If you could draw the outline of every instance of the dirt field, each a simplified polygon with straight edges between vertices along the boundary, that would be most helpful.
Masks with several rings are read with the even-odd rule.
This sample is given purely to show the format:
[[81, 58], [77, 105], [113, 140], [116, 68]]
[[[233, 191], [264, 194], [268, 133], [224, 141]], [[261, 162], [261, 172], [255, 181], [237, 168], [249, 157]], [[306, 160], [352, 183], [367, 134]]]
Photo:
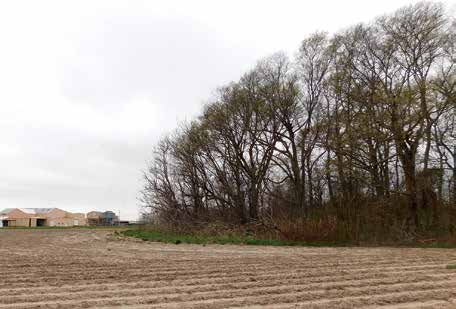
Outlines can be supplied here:
[[385, 308], [456, 308], [456, 270], [447, 270], [445, 265], [456, 262], [456, 250], [367, 248], [294, 248], [276, 247], [173, 245], [113, 239], [110, 231], [96, 230], [0, 230], [0, 308], [225, 308], [229, 307], [256, 308], [375, 308], [381, 306]]

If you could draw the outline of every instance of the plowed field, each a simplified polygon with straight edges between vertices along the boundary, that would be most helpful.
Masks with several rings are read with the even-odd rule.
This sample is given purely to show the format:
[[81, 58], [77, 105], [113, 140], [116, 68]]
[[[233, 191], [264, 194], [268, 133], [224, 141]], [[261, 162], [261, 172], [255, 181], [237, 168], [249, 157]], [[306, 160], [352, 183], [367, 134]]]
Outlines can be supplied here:
[[214, 245], [171, 245], [114, 239], [112, 231], [100, 230], [0, 230], [0, 308], [232, 308], [456, 308], [456, 270], [445, 269], [447, 264], [456, 263], [456, 250], [448, 249], [347, 248], [257, 247], [252, 246]]

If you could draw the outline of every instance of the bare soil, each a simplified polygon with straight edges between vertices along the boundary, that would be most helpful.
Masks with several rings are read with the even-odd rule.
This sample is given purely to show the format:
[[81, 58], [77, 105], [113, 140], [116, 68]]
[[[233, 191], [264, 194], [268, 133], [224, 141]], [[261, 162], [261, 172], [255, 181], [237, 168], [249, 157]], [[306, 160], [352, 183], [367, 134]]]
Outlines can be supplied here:
[[456, 249], [352, 248], [257, 247], [253, 246], [215, 245], [175, 245], [145, 242], [115, 237], [110, 230], [0, 230], [0, 308], [210, 308], [456, 308], [456, 270], [445, 269], [448, 264], [456, 263]]

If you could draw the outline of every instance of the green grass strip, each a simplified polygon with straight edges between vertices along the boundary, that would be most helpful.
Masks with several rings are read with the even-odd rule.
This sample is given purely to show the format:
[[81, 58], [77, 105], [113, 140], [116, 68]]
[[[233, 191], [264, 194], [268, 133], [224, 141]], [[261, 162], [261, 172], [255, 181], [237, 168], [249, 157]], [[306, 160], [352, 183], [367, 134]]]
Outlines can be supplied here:
[[120, 233], [126, 236], [138, 238], [147, 241], [161, 242], [166, 243], [179, 244], [183, 243], [188, 244], [220, 244], [224, 245], [226, 244], [249, 245], [274, 246], [319, 246], [317, 247], [326, 246], [324, 247], [333, 246], [345, 246], [344, 244], [340, 244], [325, 242], [320, 242], [316, 243], [268, 239], [255, 239], [251, 237], [243, 237], [227, 235], [228, 236], [205, 236], [156, 231], [152, 230], [127, 230]]

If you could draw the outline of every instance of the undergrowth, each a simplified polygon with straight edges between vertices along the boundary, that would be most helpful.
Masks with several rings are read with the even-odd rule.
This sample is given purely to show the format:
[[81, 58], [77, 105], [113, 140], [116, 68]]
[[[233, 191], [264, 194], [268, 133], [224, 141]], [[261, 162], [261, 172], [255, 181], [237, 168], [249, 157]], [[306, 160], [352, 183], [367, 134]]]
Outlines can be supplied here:
[[317, 242], [310, 242], [294, 241], [274, 239], [258, 239], [248, 236], [226, 235], [218, 235], [214, 236], [206, 235], [196, 235], [180, 233], [177, 233], [166, 231], [136, 229], [138, 230], [126, 230], [119, 233], [129, 237], [133, 237], [141, 239], [145, 241], [150, 241], [167, 243], [178, 244], [182, 243], [189, 244], [219, 244], [223, 245], [227, 244], [246, 245], [284, 246], [343, 246], [343, 243]]

